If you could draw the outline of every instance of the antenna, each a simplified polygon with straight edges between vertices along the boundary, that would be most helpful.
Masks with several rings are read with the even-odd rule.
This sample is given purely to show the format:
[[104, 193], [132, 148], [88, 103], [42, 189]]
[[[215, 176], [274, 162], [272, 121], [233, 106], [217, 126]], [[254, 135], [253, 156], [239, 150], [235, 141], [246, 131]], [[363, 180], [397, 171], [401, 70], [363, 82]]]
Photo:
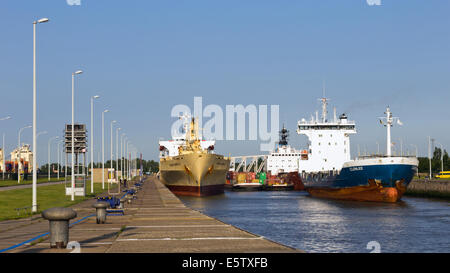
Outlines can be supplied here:
[[325, 123], [327, 120], [326, 115], [327, 117], [327, 105], [329, 100], [325, 97], [325, 83], [323, 80], [323, 95], [321, 99], [318, 100], [322, 102], [322, 123]]
[[323, 79], [323, 96], [321, 97], [325, 98], [325, 82]]

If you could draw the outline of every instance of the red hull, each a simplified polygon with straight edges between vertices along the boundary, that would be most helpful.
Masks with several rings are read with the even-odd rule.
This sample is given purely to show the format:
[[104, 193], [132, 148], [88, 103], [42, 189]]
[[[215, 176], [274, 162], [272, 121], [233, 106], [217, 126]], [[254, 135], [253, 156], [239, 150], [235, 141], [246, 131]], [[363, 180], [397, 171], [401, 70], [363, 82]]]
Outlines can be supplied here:
[[219, 185], [197, 186], [172, 186], [166, 185], [169, 190], [176, 195], [185, 196], [194, 196], [198, 197], [222, 194], [224, 193], [224, 184], [217, 184]]
[[309, 194], [316, 197], [325, 198], [344, 200], [359, 201], [382, 202], [386, 202], [393, 203], [399, 201], [405, 192], [406, 188], [402, 182], [397, 182], [395, 188], [391, 187], [384, 188], [373, 180], [369, 180], [369, 184], [366, 186], [359, 186], [348, 188], [344, 188], [338, 189], [314, 187], [309, 188], [307, 187], [306, 189]]

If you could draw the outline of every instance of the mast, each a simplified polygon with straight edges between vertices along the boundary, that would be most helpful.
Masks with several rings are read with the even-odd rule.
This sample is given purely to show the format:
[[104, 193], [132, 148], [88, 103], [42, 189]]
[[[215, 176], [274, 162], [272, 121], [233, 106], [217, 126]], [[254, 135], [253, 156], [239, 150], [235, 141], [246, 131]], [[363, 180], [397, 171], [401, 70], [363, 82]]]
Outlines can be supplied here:
[[285, 146], [288, 145], [288, 140], [289, 132], [285, 127], [283, 123], [283, 127], [282, 130], [279, 131], [280, 138], [279, 141], [279, 145]]
[[322, 103], [322, 123], [325, 123], [326, 122], [327, 110], [328, 99], [324, 97], [320, 99]]
[[386, 118], [387, 136], [387, 156], [390, 157], [391, 155], [391, 128], [393, 121], [392, 114], [389, 107], [387, 107], [387, 109], [385, 113], [386, 114]]
[[326, 122], [327, 110], [328, 99], [325, 96], [325, 82], [323, 82], [323, 95], [321, 99], [320, 100], [322, 103], [322, 123], [324, 123]]

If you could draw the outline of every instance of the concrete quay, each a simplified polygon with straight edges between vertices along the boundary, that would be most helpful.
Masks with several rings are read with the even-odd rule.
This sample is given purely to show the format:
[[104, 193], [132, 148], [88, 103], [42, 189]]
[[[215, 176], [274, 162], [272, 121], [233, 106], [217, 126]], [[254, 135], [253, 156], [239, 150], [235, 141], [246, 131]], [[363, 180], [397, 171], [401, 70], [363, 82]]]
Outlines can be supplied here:
[[412, 181], [407, 188], [406, 195], [424, 197], [433, 197], [450, 199], [450, 181], [446, 180], [430, 180], [418, 179]]
[[[147, 178], [131, 204], [125, 204], [124, 215], [108, 215], [105, 224], [96, 224], [95, 210], [91, 205], [96, 202], [94, 198], [71, 207], [79, 214], [71, 223], [83, 220], [69, 228], [69, 242], [75, 241], [79, 244], [81, 253], [275, 253], [302, 252], [302, 251], [285, 246], [227, 224], [187, 207], [159, 181], [155, 176]], [[19, 226], [7, 228], [9, 223], [4, 223], [0, 231], [0, 249], [16, 244], [35, 237], [48, 231], [48, 222], [42, 219], [29, 223], [24, 219]], [[33, 253], [67, 253], [78, 250], [67, 249], [51, 249], [47, 235], [39, 239], [6, 252]]]

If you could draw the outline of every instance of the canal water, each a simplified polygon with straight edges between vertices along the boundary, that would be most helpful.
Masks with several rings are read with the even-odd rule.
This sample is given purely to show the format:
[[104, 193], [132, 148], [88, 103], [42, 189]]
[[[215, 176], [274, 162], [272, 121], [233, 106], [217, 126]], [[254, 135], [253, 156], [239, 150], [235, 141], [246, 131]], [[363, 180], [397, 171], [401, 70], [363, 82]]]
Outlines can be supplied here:
[[274, 241], [308, 252], [333, 253], [367, 253], [373, 251], [373, 247], [368, 247], [369, 242], [376, 241], [375, 245], [379, 244], [379, 252], [400, 253], [416, 252], [420, 253], [435, 252], [450, 252], [450, 202], [444, 200], [409, 197], [404, 197], [400, 203], [377, 203], [329, 200], [310, 197], [306, 192], [286, 191], [271, 191], [237, 192], [227, 191], [222, 195], [201, 198], [195, 197], [184, 197], [180, 198], [187, 206], [224, 222]]

